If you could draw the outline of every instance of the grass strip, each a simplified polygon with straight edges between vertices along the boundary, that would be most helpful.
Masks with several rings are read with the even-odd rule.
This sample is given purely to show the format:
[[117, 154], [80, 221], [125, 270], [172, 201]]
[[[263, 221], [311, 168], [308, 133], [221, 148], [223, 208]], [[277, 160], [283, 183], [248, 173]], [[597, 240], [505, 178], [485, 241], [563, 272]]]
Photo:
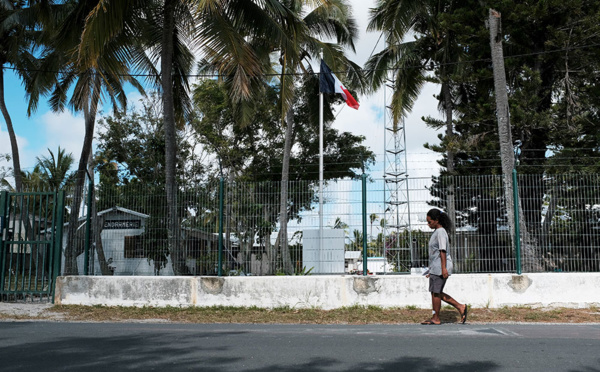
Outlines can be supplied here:
[[[411, 306], [399, 308], [382, 308], [374, 306], [355, 306], [329, 310], [311, 308], [303, 309], [284, 307], [269, 309], [254, 307], [125, 307], [62, 305], [50, 307], [47, 312], [60, 314], [62, 319], [68, 321], [92, 321], [109, 322], [146, 321], [162, 321], [182, 323], [256, 323], [305, 324], [395, 324], [418, 323], [430, 317], [432, 311]], [[468, 323], [519, 322], [544, 323], [600, 323], [600, 313], [596, 307], [581, 309], [559, 308], [545, 309], [518, 306], [520, 307], [505, 307], [497, 309], [485, 308], [470, 308]], [[441, 312], [442, 323], [458, 323], [460, 319], [458, 312], [452, 308], [444, 307]], [[38, 318], [45, 318], [43, 313]]]

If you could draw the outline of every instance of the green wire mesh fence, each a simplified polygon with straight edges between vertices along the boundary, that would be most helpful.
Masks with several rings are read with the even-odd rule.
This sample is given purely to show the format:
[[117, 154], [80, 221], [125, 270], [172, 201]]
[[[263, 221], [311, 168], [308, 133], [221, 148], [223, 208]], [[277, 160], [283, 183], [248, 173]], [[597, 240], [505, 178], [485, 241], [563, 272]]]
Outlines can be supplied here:
[[[319, 214], [319, 187], [315, 181], [291, 181], [288, 185], [288, 196], [284, 207], [287, 214], [287, 228], [281, 230], [281, 182], [224, 182], [223, 209], [219, 208], [219, 182], [208, 183], [192, 187], [182, 187], [177, 197], [177, 231], [170, 239], [166, 195], [162, 189], [134, 184], [109, 187], [96, 186], [92, 206], [81, 208], [77, 231], [83, 231], [87, 213], [92, 211], [92, 231], [86, 243], [84, 233], [75, 234], [74, 242], [63, 241], [63, 250], [76, 250], [77, 274], [83, 274], [86, 264], [90, 275], [217, 275], [221, 266], [222, 275], [360, 274], [363, 270], [363, 243], [366, 239], [368, 271], [377, 274], [400, 274], [427, 265], [429, 230], [425, 221], [426, 212], [435, 206], [454, 213], [455, 229], [451, 233], [451, 252], [457, 273], [515, 272], [517, 268], [514, 237], [501, 175], [434, 178], [409, 178], [402, 184], [404, 200], [397, 200], [398, 193], [392, 192], [384, 179], [370, 179], [367, 183], [366, 200], [367, 229], [363, 228], [361, 180], [330, 180], [324, 185], [322, 224]], [[586, 272], [600, 271], [600, 179], [595, 175], [519, 175], [517, 183], [521, 216], [519, 224], [523, 272], [542, 271]], [[222, 255], [219, 261], [219, 231], [222, 231]], [[84, 249], [89, 249], [88, 261], [84, 262]]]

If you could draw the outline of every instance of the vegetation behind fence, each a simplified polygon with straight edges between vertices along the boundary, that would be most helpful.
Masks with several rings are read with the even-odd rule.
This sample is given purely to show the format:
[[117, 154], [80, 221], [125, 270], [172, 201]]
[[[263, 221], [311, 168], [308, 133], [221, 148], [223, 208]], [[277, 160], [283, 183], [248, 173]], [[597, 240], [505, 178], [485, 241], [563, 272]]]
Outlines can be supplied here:
[[[323, 230], [339, 232], [324, 236], [322, 244], [304, 239], [306, 231], [319, 229], [318, 183], [306, 181], [289, 182], [287, 239], [289, 254], [282, 252], [282, 232], [279, 228], [280, 182], [224, 182], [223, 209], [219, 209], [219, 182], [180, 189], [177, 199], [178, 220], [180, 233], [176, 241], [185, 261], [186, 275], [217, 275], [220, 261], [223, 275], [282, 275], [288, 259], [296, 274], [323, 274], [360, 273], [362, 269], [362, 246], [366, 238], [368, 271], [388, 274], [409, 272], [411, 268], [427, 266], [429, 230], [425, 222], [425, 214], [432, 207], [447, 208], [449, 185], [453, 185], [456, 227], [451, 236], [451, 251], [455, 264], [455, 272], [470, 273], [493, 272], [516, 272], [515, 244], [510, 232], [507, 213], [501, 176], [410, 178], [406, 183], [410, 212], [389, 215], [386, 211], [390, 201], [384, 180], [374, 179], [367, 182], [367, 230], [363, 231], [361, 182], [356, 180], [327, 181], [324, 189]], [[600, 179], [594, 175], [522, 175], [517, 179], [524, 224], [521, 228], [520, 242], [533, 250], [534, 254], [524, 257], [524, 267], [539, 267], [542, 271], [587, 272], [600, 270]], [[82, 214], [73, 245], [76, 250], [79, 274], [84, 272], [84, 251], [89, 249], [88, 273], [96, 275], [173, 275], [173, 257], [167, 235], [167, 209], [165, 193], [141, 185], [132, 184], [108, 188], [96, 187], [92, 207], [82, 208], [83, 213], [97, 211], [92, 217], [92, 233], [87, 238], [83, 232], [86, 220]], [[307, 266], [307, 252], [322, 261], [332, 261], [327, 270], [320, 265]], [[391, 228], [401, 225], [397, 219], [409, 223], [410, 228]], [[224, 233], [219, 243], [220, 227]], [[219, 262], [219, 246], [223, 254]]]

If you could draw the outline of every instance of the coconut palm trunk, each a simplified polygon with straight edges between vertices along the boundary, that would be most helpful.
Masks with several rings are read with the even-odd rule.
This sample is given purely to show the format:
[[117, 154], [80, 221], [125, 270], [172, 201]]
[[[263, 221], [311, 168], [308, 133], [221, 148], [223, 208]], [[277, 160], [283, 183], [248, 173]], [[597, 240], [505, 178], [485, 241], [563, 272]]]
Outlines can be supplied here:
[[291, 153], [291, 149], [293, 138], [293, 129], [294, 117], [293, 108], [290, 106], [287, 111], [286, 116], [286, 125], [284, 151], [282, 169], [281, 192], [280, 197], [280, 249], [284, 273], [289, 275], [293, 274], [293, 267], [289, 250], [287, 232], [288, 210], [288, 197], [289, 175], [289, 165]]
[[10, 141], [11, 147], [11, 151], [13, 166], [13, 170], [15, 186], [15, 190], [18, 192], [22, 192], [22, 176], [20, 164], [20, 160], [17, 141], [12, 122], [11, 118], [8, 111], [5, 103], [4, 84], [4, 69], [0, 69], [0, 112], [1, 110], [6, 123]]
[[[87, 265], [94, 265], [94, 250], [97, 256], [100, 269], [102, 276], [109, 276], [114, 274], [110, 269], [104, 252], [101, 234], [104, 227], [104, 216], [100, 216], [98, 215], [95, 191], [95, 186], [93, 177], [88, 192], [91, 192], [91, 199], [92, 229], [94, 245], [94, 249], [90, 252], [91, 254], [90, 261], [85, 263]], [[90, 174], [93, 174], [94, 163], [92, 154], [91, 152], [88, 162], [88, 170]]]
[[163, 28], [161, 56], [161, 79], [163, 106], [165, 142], [165, 180], [167, 209], [168, 245], [172, 260], [175, 275], [183, 275], [188, 273], [185, 262], [184, 252], [180, 246], [177, 195], [176, 164], [177, 149], [173, 85], [173, 76], [172, 67], [174, 50], [175, 12], [177, 1], [173, 0], [166, 0], [164, 4], [163, 17]]
[[496, 103], [496, 108], [500, 146], [501, 163], [504, 182], [505, 197], [509, 228], [514, 248], [516, 244], [516, 239], [521, 239], [523, 270], [527, 272], [537, 272], [542, 271], [540, 257], [537, 251], [537, 243], [527, 230], [521, 200], [518, 204], [520, 237], [515, 237], [516, 226], [514, 218], [515, 213], [513, 192], [512, 175], [514, 164], [514, 157], [510, 123], [507, 87], [502, 46], [501, 21], [501, 16], [499, 12], [489, 8], [490, 43], [492, 52], [492, 58]]
[[92, 148], [95, 124], [95, 121], [100, 94], [97, 90], [101, 87], [101, 77], [97, 73], [94, 79], [94, 87], [90, 95], [89, 105], [84, 106], [85, 133], [78, 168], [76, 174], [76, 179], [71, 207], [65, 252], [65, 262], [64, 275], [78, 275], [77, 258], [78, 253], [76, 242], [76, 232], [78, 225], [78, 221], [79, 211], [83, 196], [83, 191], [87, 170], [87, 164]]

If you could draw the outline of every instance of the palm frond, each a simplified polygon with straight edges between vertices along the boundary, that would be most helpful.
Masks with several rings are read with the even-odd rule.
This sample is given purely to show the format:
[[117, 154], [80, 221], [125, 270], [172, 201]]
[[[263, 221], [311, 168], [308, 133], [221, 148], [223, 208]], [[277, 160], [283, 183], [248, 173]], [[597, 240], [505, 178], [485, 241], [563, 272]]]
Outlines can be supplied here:
[[370, 22], [367, 27], [367, 31], [383, 31], [400, 40], [410, 31], [414, 24], [416, 18], [426, 5], [426, 1], [387, 0], [379, 0], [376, 7], [371, 10]]

